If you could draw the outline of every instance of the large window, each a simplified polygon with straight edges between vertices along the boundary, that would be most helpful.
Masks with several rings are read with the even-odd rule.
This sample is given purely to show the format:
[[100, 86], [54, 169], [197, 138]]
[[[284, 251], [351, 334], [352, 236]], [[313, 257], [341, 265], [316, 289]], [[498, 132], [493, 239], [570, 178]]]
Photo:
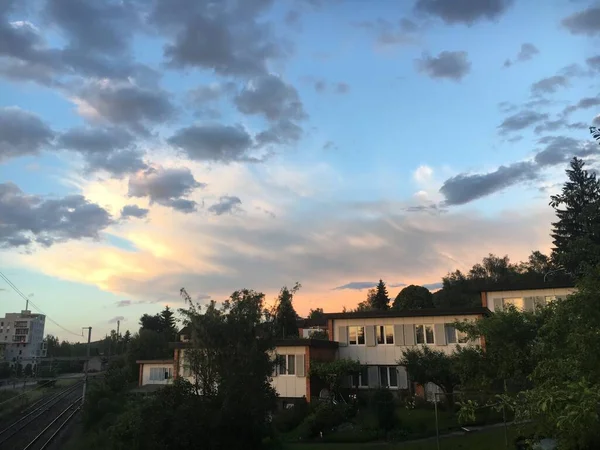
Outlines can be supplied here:
[[447, 343], [450, 344], [463, 344], [468, 343], [469, 339], [466, 333], [458, 330], [451, 325], [446, 324], [445, 327]]
[[353, 378], [352, 383], [353, 381], [353, 386], [366, 387], [370, 386], [369, 385], [369, 378], [368, 367], [366, 366], [361, 366], [360, 371], [360, 372], [354, 375]]
[[295, 375], [296, 372], [295, 367], [295, 359], [296, 355], [277, 355], [278, 362], [277, 367], [277, 375]]
[[158, 368], [150, 368], [150, 373], [149, 380], [152, 381], [161, 381], [172, 378], [172, 368], [164, 367], [160, 367]]
[[381, 345], [388, 344], [394, 344], [394, 327], [391, 325], [387, 325], [383, 326], [376, 326], [377, 338], [377, 344]]
[[416, 344], [434, 344], [434, 330], [433, 325], [415, 325], [416, 339]]
[[365, 326], [349, 326], [348, 329], [348, 334], [349, 340], [348, 338], [349, 345], [365, 345]]
[[398, 375], [397, 371], [396, 366], [379, 366], [380, 385], [383, 387], [396, 388], [398, 387]]

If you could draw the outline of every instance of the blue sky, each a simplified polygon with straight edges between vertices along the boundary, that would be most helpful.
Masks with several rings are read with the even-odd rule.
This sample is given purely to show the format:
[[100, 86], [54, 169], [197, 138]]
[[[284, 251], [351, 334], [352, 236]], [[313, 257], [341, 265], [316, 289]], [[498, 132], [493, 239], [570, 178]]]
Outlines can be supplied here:
[[[364, 285], [382, 278], [390, 284], [436, 284], [449, 270], [466, 269], [490, 252], [523, 259], [534, 249], [550, 250], [548, 196], [559, 188], [568, 159], [580, 155], [595, 169], [598, 155], [586, 127], [600, 123], [600, 4], [592, 1], [529, 2], [521, 0], [417, 0], [408, 2], [340, 0], [155, 1], [8, 0], [0, 9], [0, 37], [8, 44], [0, 48], [0, 269], [55, 321], [76, 332], [89, 324], [102, 336], [118, 317], [134, 332], [141, 312], [156, 312], [166, 304], [181, 306], [177, 291], [184, 285], [199, 301], [224, 298], [235, 289], [249, 287], [265, 292], [271, 300], [282, 285], [304, 284], [296, 300], [299, 313], [318, 306], [331, 312], [364, 299]], [[0, 290], [0, 314], [22, 308], [18, 295]], [[66, 339], [75, 337], [49, 323], [48, 330]]]

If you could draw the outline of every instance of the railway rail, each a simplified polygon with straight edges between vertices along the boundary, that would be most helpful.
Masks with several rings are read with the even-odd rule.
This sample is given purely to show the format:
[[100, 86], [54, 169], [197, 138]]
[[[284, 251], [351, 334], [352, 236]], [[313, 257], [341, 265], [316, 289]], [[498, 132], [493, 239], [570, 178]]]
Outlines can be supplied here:
[[32, 405], [22, 413], [20, 417], [4, 428], [0, 430], [0, 450], [39, 450], [49, 448], [60, 432], [70, 421], [80, 409], [83, 383], [78, 382], [49, 397], [40, 400]]

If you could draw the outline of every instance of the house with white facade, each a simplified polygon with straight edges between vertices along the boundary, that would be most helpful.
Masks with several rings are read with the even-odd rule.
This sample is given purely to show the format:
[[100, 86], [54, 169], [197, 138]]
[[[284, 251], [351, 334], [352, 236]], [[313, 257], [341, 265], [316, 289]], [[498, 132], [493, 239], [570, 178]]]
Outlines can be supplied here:
[[37, 314], [27, 310], [23, 310], [19, 313], [7, 313], [4, 317], [0, 317], [0, 343], [2, 343], [4, 348], [4, 360], [11, 363], [19, 363], [24, 366], [28, 364], [36, 364], [39, 359], [46, 356], [46, 344], [44, 340], [45, 316], [42, 314]]
[[139, 377], [138, 384], [139, 386], [154, 385], [165, 385], [170, 383], [173, 381], [174, 369], [174, 360], [165, 359], [167, 360], [139, 360], [135, 362], [139, 365]]
[[481, 292], [482, 305], [491, 311], [496, 312], [504, 310], [509, 304], [521, 310], [534, 312], [541, 307], [556, 300], [560, 300], [577, 291], [573, 282], [559, 282], [533, 283], [524, 284], [524, 283], [501, 284], [488, 288]]

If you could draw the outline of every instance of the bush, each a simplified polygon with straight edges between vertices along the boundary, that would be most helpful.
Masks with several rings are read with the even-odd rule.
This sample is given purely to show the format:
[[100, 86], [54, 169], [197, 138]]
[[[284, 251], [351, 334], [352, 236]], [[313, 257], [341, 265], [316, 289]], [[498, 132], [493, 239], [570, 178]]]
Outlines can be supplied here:
[[409, 435], [408, 430], [404, 429], [396, 429], [389, 431], [387, 434], [387, 440], [391, 442], [399, 442], [405, 440], [406, 440]]
[[320, 435], [320, 433], [326, 434], [330, 432], [336, 427], [353, 418], [356, 413], [356, 409], [352, 405], [340, 404], [336, 405], [324, 402], [318, 404], [313, 413], [309, 414], [305, 419], [300, 426], [300, 437], [305, 438], [312, 438]]
[[298, 427], [302, 423], [309, 413], [309, 406], [305, 398], [300, 400], [291, 408], [282, 410], [274, 416], [272, 424], [278, 432], [286, 433]]
[[373, 395], [372, 402], [372, 406], [375, 411], [379, 428], [385, 431], [388, 431], [394, 428], [399, 423], [396, 415], [394, 397], [392, 393], [387, 389], [378, 389]]

